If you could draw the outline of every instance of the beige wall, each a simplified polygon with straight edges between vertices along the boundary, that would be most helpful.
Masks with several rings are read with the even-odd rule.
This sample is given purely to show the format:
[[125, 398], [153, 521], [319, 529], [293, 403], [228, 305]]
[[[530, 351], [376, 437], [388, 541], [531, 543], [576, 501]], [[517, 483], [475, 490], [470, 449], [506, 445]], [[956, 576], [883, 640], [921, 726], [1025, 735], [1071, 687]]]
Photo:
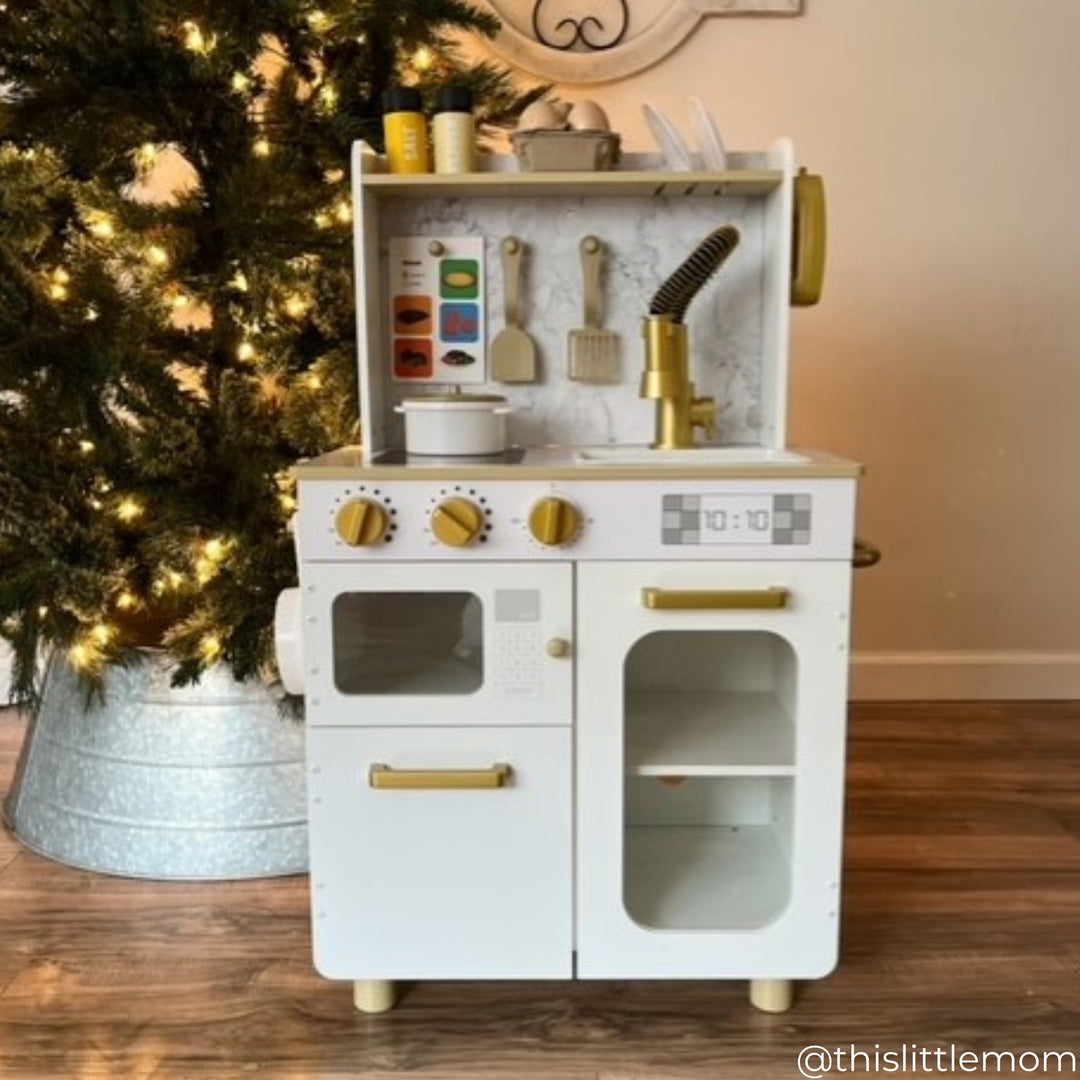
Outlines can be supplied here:
[[713, 107], [731, 148], [761, 148], [779, 133], [795, 137], [801, 161], [825, 175], [830, 203], [829, 272], [823, 304], [795, 315], [790, 440], [833, 450], [866, 462], [859, 531], [884, 547], [886, 562], [857, 578], [855, 691], [862, 696], [1080, 696], [1080, 357], [1080, 4], [1075, 0], [808, 0], [802, 18], [716, 18], [656, 67], [617, 84], [558, 88], [566, 96], [600, 99], [633, 149], [649, 147], [638, 104], [648, 99], [685, 124], [687, 94], [699, 94]]

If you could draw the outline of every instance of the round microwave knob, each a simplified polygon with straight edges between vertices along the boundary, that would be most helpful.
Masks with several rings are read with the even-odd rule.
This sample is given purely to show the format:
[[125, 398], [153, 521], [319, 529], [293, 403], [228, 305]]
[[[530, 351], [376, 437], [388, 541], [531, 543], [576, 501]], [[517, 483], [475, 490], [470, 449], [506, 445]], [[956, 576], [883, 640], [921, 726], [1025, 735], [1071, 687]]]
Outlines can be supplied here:
[[439, 504], [432, 512], [430, 522], [432, 531], [439, 542], [447, 546], [461, 548], [473, 544], [482, 533], [484, 526], [484, 515], [480, 507], [466, 498], [450, 498]]
[[352, 547], [372, 546], [381, 542], [386, 535], [389, 525], [389, 516], [384, 506], [375, 500], [364, 498], [360, 498], [347, 501], [336, 514], [335, 525], [338, 535], [344, 543]]
[[564, 499], [556, 497], [547, 497], [538, 501], [531, 510], [528, 524], [530, 533], [540, 543], [546, 546], [561, 546], [571, 543], [577, 536], [581, 528], [581, 514], [573, 504]]

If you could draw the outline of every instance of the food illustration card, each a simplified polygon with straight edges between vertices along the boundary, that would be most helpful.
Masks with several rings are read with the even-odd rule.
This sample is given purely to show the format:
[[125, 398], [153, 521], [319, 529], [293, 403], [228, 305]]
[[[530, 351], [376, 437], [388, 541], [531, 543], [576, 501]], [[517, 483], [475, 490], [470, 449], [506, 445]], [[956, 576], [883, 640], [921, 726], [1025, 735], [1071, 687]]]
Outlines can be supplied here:
[[423, 237], [392, 237], [389, 242], [389, 280], [392, 377], [396, 382], [481, 383], [486, 379], [484, 242], [482, 237]]

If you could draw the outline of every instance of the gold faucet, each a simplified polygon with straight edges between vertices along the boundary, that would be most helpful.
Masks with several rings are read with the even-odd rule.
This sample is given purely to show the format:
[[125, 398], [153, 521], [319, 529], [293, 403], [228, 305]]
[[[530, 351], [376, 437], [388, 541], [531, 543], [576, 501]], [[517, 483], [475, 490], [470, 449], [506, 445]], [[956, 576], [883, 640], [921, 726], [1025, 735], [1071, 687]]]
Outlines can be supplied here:
[[656, 416], [654, 449], [678, 449], [691, 448], [695, 445], [694, 428], [703, 428], [708, 439], [715, 438], [717, 410], [715, 399], [710, 396], [694, 397], [694, 386], [689, 377], [688, 327], [669, 314], [650, 315], [644, 321], [643, 334], [645, 341], [645, 369], [642, 376], [640, 394], [642, 398], [656, 400]]
[[688, 332], [684, 319], [689, 305], [698, 292], [738, 245], [740, 237], [738, 230], [728, 224], [713, 231], [663, 284], [653, 299], [643, 327], [645, 342], [645, 369], [641, 380], [640, 397], [657, 401], [654, 449], [682, 449], [694, 447], [694, 428], [704, 428], [709, 439], [715, 439], [717, 412], [716, 401], [711, 397], [694, 397], [694, 386], [689, 377], [689, 355]]

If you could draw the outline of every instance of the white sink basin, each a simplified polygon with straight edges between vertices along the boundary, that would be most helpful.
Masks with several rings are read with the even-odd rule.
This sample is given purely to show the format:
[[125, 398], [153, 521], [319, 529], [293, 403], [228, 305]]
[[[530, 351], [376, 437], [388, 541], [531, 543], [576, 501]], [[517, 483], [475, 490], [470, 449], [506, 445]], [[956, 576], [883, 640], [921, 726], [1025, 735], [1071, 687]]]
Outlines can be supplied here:
[[805, 455], [791, 450], [752, 446], [720, 446], [670, 450], [652, 449], [646, 446], [604, 446], [579, 449], [576, 454], [577, 464], [597, 466], [679, 464], [701, 464], [714, 465], [802, 464], [811, 460]]

